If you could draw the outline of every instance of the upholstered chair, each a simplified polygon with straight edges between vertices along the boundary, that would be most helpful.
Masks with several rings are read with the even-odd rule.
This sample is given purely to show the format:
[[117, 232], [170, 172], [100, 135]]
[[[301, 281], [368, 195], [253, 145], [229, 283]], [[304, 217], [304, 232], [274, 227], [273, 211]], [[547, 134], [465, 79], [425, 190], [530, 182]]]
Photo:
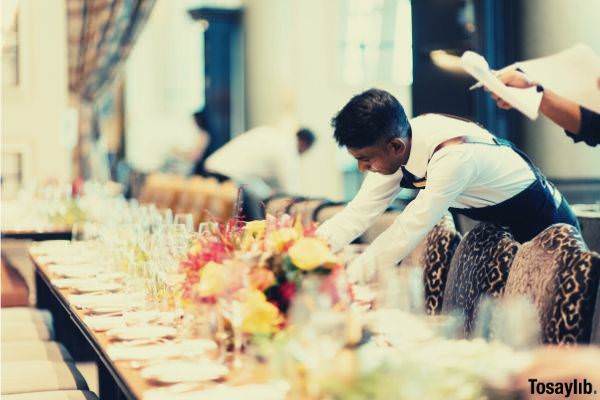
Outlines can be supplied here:
[[1, 392], [3, 400], [7, 394], [64, 390], [88, 390], [87, 384], [83, 376], [73, 363], [67, 362], [39, 361], [19, 361], [15, 362], [3, 362], [1, 374], [2, 381]]
[[462, 312], [465, 318], [465, 332], [467, 336], [471, 334], [477, 315], [478, 305], [483, 296], [498, 297], [502, 295], [514, 257], [520, 245], [506, 228], [487, 223], [480, 223], [466, 234], [458, 246], [452, 259], [445, 289], [442, 308], [444, 313], [456, 311]]
[[460, 242], [461, 236], [457, 231], [450, 216], [444, 216], [440, 222], [432, 229], [415, 249], [402, 262], [400, 267], [407, 266], [421, 266], [423, 269], [423, 275], [425, 294], [425, 300], [426, 312], [429, 314], [438, 314], [442, 311], [443, 297], [452, 258]]
[[305, 199], [291, 204], [289, 208], [289, 214], [291, 215], [300, 217], [303, 223], [308, 223], [314, 221], [314, 217], [315, 211], [324, 204], [328, 204], [331, 202], [329, 200], [321, 199]]
[[52, 341], [23, 340], [13, 341], [1, 342], [1, 359], [2, 363], [20, 361], [73, 361], [72, 357], [65, 347], [60, 343]]
[[338, 213], [344, 209], [346, 205], [345, 203], [328, 203], [321, 205], [314, 210], [314, 220], [320, 224], [331, 218]]
[[77, 390], [61, 390], [57, 391], [39, 392], [28, 393], [24, 393], [5, 395], [1, 398], [4, 400], [37, 400], [41, 399], [48, 400], [97, 400], [98, 398], [93, 392], [86, 390], [79, 391]]
[[296, 197], [285, 195], [275, 195], [265, 201], [265, 214], [270, 215], [278, 216], [287, 212], [288, 208], [295, 202], [304, 199]]
[[54, 339], [54, 332], [53, 328], [52, 317], [48, 311], [41, 310], [27, 307], [11, 307], [9, 308], [2, 308], [1, 315], [1, 338], [2, 342], [29, 340], [35, 340], [48, 341]]
[[588, 250], [578, 230], [571, 225], [563, 224], [556, 224], [544, 230], [530, 241], [522, 245], [517, 253], [509, 274], [504, 296], [526, 296], [532, 301], [539, 313], [543, 342], [553, 344], [588, 343], [592, 335], [594, 310], [597, 298], [600, 273], [600, 254]]

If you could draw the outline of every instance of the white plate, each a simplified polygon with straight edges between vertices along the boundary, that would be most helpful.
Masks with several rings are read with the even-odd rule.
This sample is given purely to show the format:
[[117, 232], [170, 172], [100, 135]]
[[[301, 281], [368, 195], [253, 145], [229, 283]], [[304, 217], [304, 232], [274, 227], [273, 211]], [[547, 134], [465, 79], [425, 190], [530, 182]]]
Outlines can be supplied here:
[[118, 291], [122, 289], [122, 285], [114, 282], [94, 282], [96, 283], [81, 284], [83, 285], [71, 288], [75, 291], [79, 293], [106, 292], [114, 292]]
[[96, 278], [92, 279], [63, 278], [65, 279], [56, 279], [51, 281], [54, 286], [61, 289], [72, 289], [80, 293], [103, 292], [113, 292], [123, 288], [120, 284], [113, 282], [100, 281]]
[[69, 302], [74, 306], [80, 308], [90, 308], [116, 306], [121, 307], [121, 311], [125, 311], [131, 308], [139, 306], [144, 303], [144, 294], [138, 294], [109, 293], [111, 294], [86, 294], [72, 295], [68, 297]]
[[161, 315], [160, 311], [152, 310], [140, 310], [138, 311], [129, 311], [124, 313], [124, 318], [127, 324], [131, 325], [142, 324], [146, 324], [154, 321], [158, 319]]
[[169, 384], [185, 382], [199, 382], [215, 380], [225, 376], [228, 372], [228, 368], [221, 364], [207, 360], [200, 361], [167, 361], [144, 368], [141, 372], [143, 378], [156, 382]]
[[88, 327], [97, 332], [102, 332], [111, 329], [123, 326], [124, 322], [123, 318], [119, 316], [84, 316], [83, 321]]
[[61, 264], [57, 264], [48, 266], [48, 270], [53, 274], [61, 277], [70, 278], [90, 278], [95, 276], [103, 272], [103, 270], [92, 266], [70, 266]]
[[131, 326], [115, 328], [107, 331], [107, 335], [113, 338], [123, 340], [153, 339], [159, 339], [163, 338], [174, 337], [177, 332], [175, 328], [166, 326], [161, 326], [145, 325], [143, 326]]
[[170, 342], [157, 344], [135, 345], [124, 343], [115, 344], [108, 347], [107, 352], [110, 358], [115, 361], [124, 360], [156, 360], [180, 357], [193, 357], [200, 356], [205, 353], [216, 349], [217, 347], [216, 343], [210, 340], [201, 339], [195, 340], [187, 340], [180, 342]]

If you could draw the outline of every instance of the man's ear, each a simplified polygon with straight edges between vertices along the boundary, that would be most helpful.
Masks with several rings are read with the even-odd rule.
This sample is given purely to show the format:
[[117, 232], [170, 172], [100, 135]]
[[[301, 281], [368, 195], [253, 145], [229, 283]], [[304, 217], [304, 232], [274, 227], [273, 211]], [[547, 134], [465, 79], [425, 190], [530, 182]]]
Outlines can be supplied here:
[[406, 148], [406, 144], [402, 139], [398, 138], [392, 138], [388, 143], [389, 148], [391, 149], [393, 153], [398, 154], [402, 154], [405, 152]]

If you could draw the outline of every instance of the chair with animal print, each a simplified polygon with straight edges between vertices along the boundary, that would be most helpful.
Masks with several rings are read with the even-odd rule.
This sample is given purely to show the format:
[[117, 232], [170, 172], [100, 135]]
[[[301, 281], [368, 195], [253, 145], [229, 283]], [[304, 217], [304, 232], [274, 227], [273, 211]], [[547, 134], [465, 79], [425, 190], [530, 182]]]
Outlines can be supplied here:
[[520, 245], [506, 228], [487, 223], [480, 223], [465, 235], [456, 250], [450, 266], [444, 296], [442, 308], [444, 313], [456, 311], [462, 312], [465, 318], [465, 334], [469, 336], [476, 320], [479, 301], [483, 296], [498, 297], [502, 295], [513, 259]]
[[521, 247], [517, 253], [506, 284], [505, 296], [526, 295], [537, 308], [540, 320], [543, 342], [553, 344], [588, 343], [592, 334], [594, 310], [598, 293], [600, 270], [600, 254], [588, 250], [578, 230], [571, 225], [557, 224], [546, 229]]
[[417, 265], [423, 267], [423, 275], [425, 294], [425, 307], [428, 314], [438, 314], [442, 311], [443, 297], [452, 258], [460, 242], [461, 236], [455, 228], [454, 224], [450, 216], [444, 216], [440, 222], [431, 230], [413, 252], [402, 261], [401, 266], [412, 266]]

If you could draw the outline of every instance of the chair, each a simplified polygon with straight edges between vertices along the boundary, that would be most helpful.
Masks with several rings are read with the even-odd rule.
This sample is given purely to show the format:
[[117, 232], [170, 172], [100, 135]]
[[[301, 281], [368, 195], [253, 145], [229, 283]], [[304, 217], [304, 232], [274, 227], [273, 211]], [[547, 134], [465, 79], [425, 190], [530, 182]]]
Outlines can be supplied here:
[[401, 266], [412, 266], [417, 265], [423, 267], [423, 275], [425, 294], [425, 300], [426, 312], [431, 315], [438, 314], [442, 311], [443, 297], [451, 261], [460, 242], [461, 236], [455, 228], [452, 218], [448, 215], [443, 217], [441, 221], [437, 223], [416, 248], [402, 261]]
[[314, 220], [320, 224], [331, 218], [338, 213], [344, 209], [346, 205], [345, 203], [335, 203], [331, 202], [333, 203], [328, 203], [321, 205], [314, 210]]
[[73, 361], [72, 357], [65, 347], [60, 343], [48, 341], [39, 341], [35, 340], [27, 341], [20, 341], [9, 341], [1, 343], [1, 359], [2, 363], [20, 361]]
[[298, 198], [293, 196], [283, 195], [281, 196], [275, 196], [267, 200], [265, 204], [265, 214], [269, 215], [278, 216], [287, 212], [288, 208], [295, 202], [304, 198]]
[[314, 214], [315, 210], [323, 204], [329, 203], [329, 200], [319, 199], [306, 199], [293, 203], [289, 208], [289, 214], [300, 217], [303, 223], [308, 223], [314, 220]]
[[52, 317], [48, 311], [24, 307], [13, 307], [9, 308], [2, 308], [1, 315], [2, 326], [1, 327], [1, 342], [29, 340], [35, 340], [48, 341], [54, 339], [54, 332], [52, 322]]
[[544, 230], [530, 241], [522, 245], [515, 257], [506, 286], [504, 296], [527, 296], [538, 310], [541, 326], [543, 342], [552, 344], [589, 343], [593, 328], [592, 323], [600, 276], [600, 254], [588, 250], [578, 230], [571, 225], [563, 224], [556, 224]]
[[459, 309], [465, 316], [465, 334], [470, 336], [477, 314], [477, 306], [483, 295], [498, 297], [502, 295], [512, 261], [519, 247], [518, 243], [506, 228], [487, 223], [481, 223], [466, 234], [456, 249], [450, 265], [442, 306], [443, 313], [449, 313]]
[[61, 390], [59, 391], [38, 392], [28, 393], [11, 394], [2, 396], [3, 400], [41, 400], [39, 399], [48, 400], [98, 400], [98, 397], [93, 392], [86, 390], [79, 391], [77, 390]]
[[88, 390], [88, 386], [83, 376], [77, 369], [73, 363], [45, 361], [19, 361], [2, 363], [1, 380], [1, 394], [3, 395], [20, 393], [35, 392], [41, 392], [61, 390]]

